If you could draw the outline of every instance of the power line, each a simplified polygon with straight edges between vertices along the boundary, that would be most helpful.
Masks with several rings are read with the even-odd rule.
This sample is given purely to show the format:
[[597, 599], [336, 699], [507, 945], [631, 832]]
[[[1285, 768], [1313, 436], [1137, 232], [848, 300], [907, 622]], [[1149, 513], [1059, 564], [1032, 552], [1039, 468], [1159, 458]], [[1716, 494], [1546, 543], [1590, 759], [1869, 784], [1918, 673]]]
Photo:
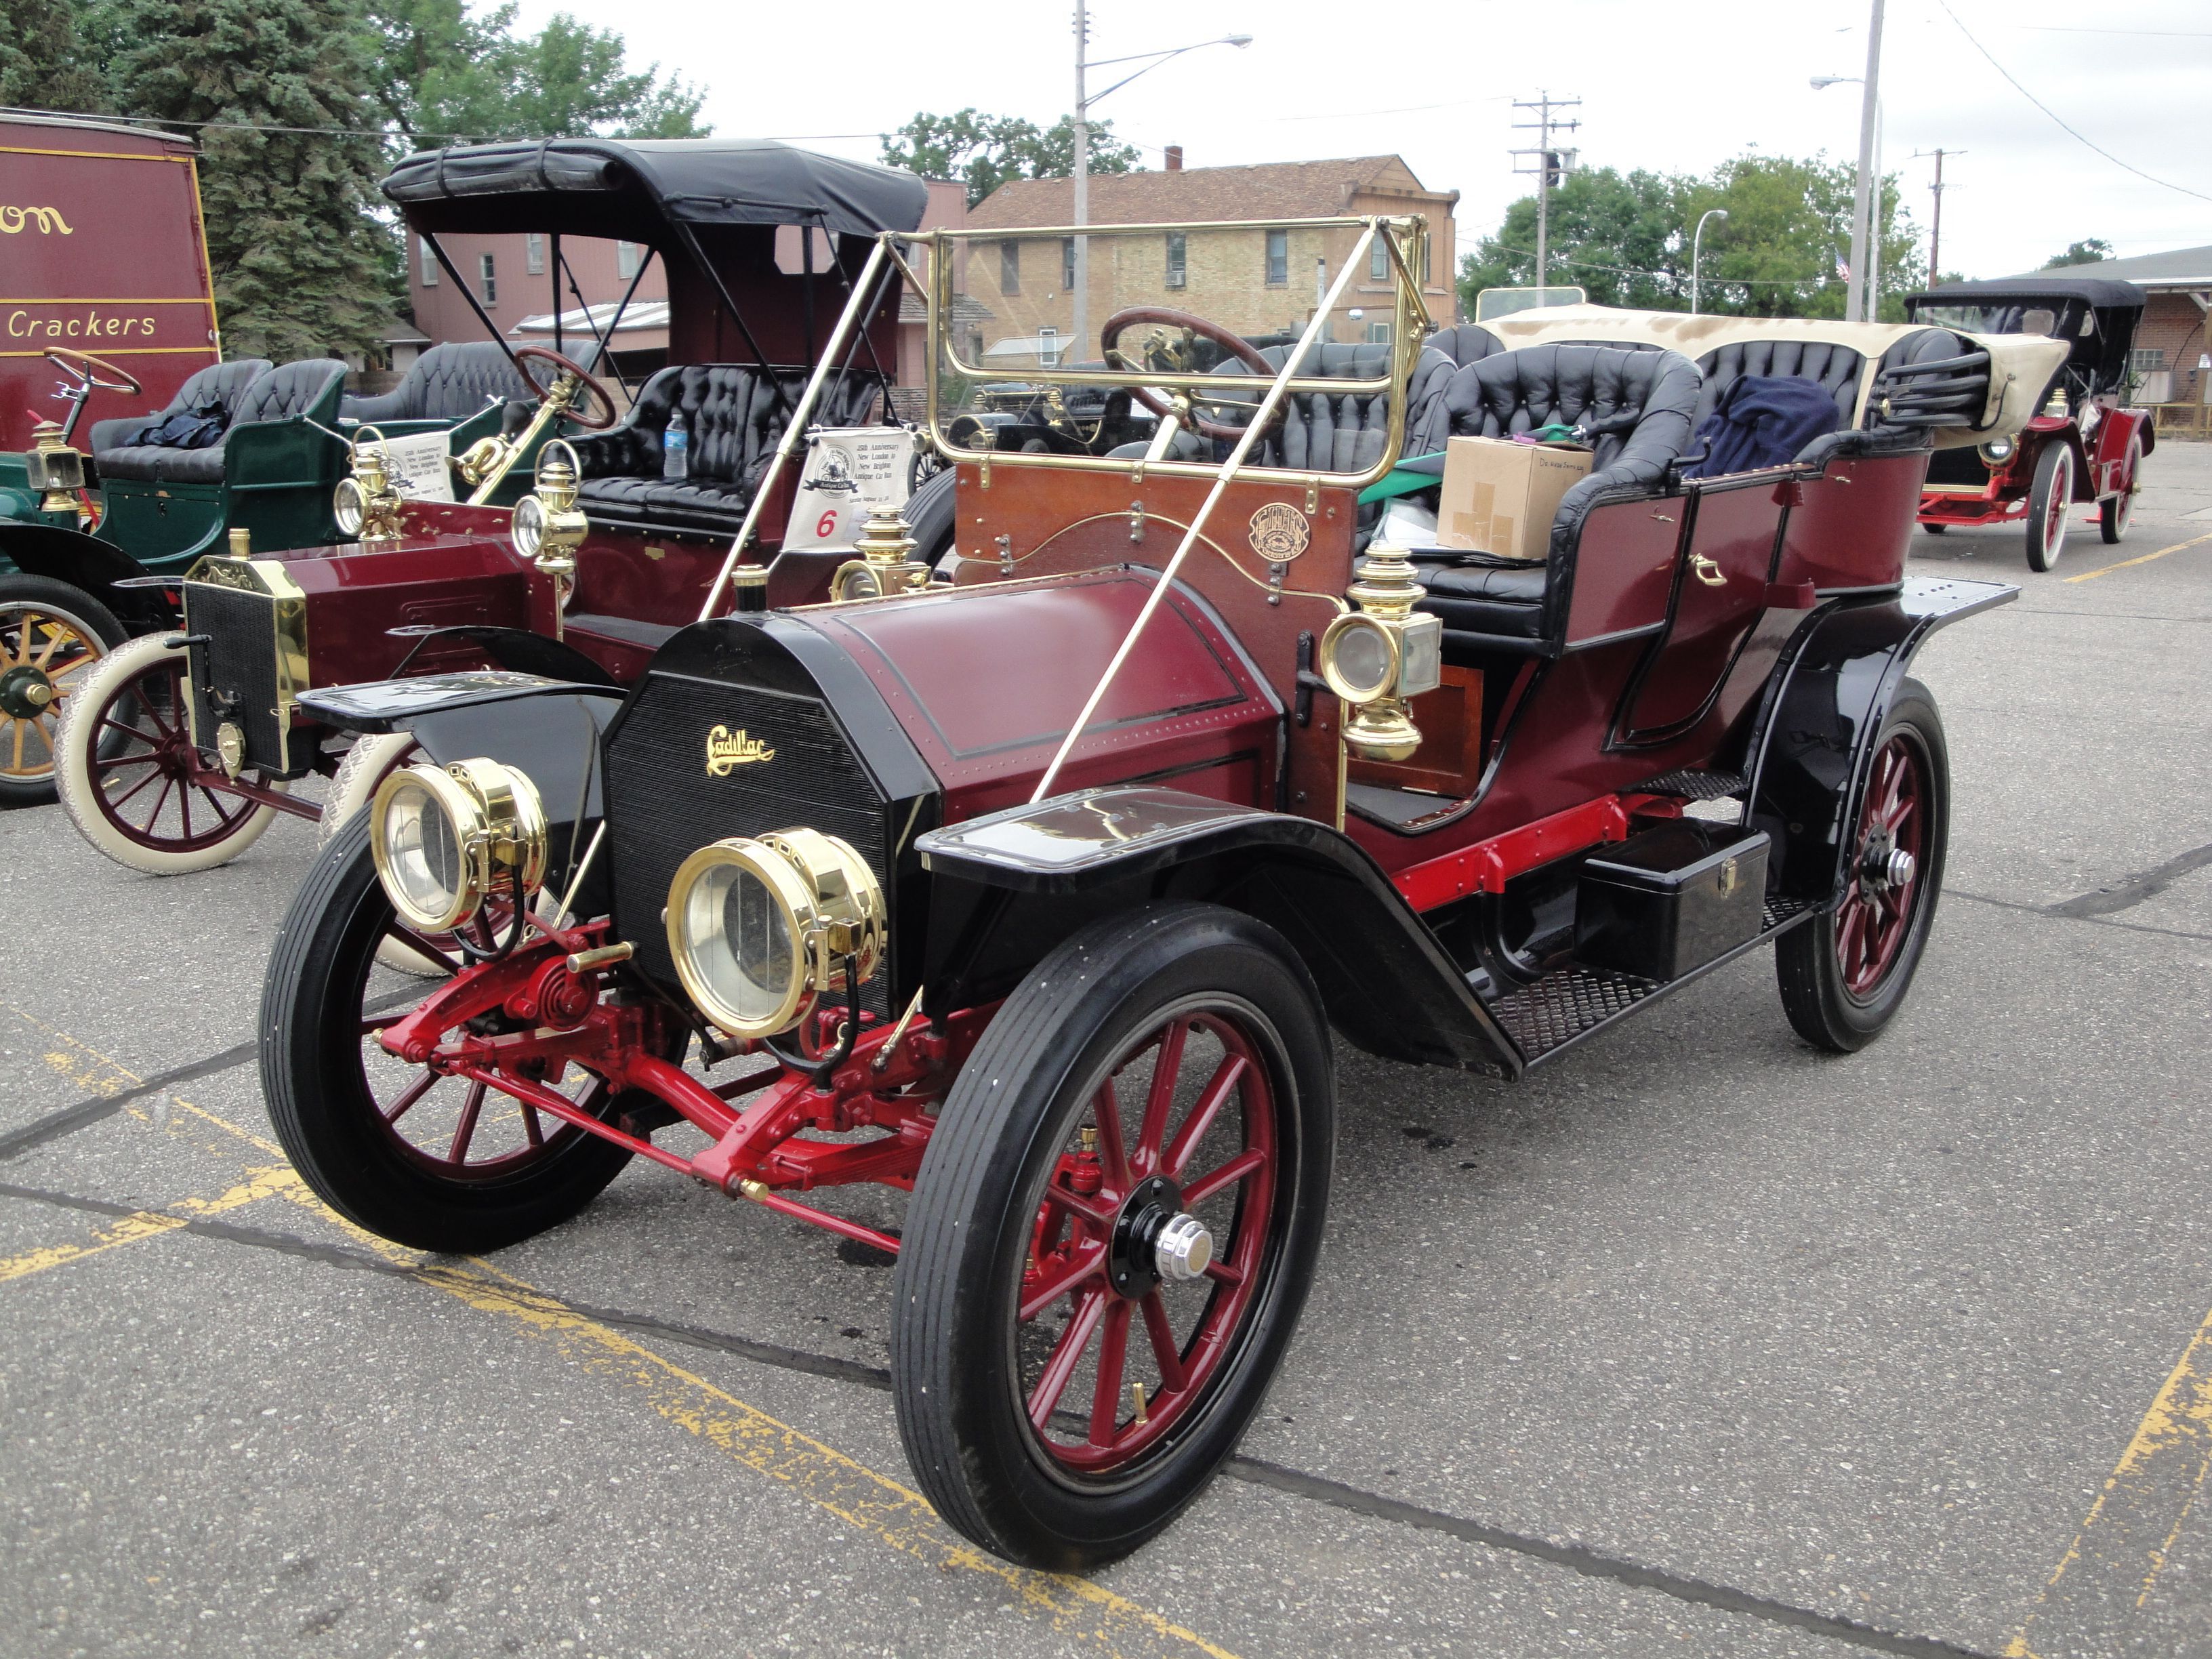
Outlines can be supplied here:
[[1936, 1], [1960, 32], [1999, 74], [2029, 101], [2076, 140], [2118, 167], [2152, 183], [2206, 201], [2212, 201], [2212, 195], [2155, 177], [2112, 154], [2078, 131], [2031, 93], [1966, 28], [1946, 0]]

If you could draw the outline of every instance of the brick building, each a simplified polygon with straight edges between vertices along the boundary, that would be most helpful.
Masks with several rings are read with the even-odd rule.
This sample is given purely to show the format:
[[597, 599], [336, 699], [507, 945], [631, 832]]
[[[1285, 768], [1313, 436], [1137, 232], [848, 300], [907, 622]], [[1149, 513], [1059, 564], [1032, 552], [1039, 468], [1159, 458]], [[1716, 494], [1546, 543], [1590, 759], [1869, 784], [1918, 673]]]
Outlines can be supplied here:
[[2134, 367], [2140, 387], [2137, 396], [2146, 404], [2212, 404], [2212, 369], [2204, 365], [2212, 350], [2207, 327], [2208, 310], [2212, 310], [2212, 246], [2106, 260], [2025, 276], [2057, 275], [2103, 277], [2131, 282], [2147, 290], [2147, 304], [2133, 342]]
[[[1300, 331], [1340, 270], [1358, 232], [1257, 228], [1089, 238], [1088, 340], [1073, 342], [1073, 238], [1012, 239], [970, 243], [965, 290], [993, 312], [984, 329], [986, 366], [1017, 370], [1047, 359], [1069, 361], [1098, 356], [1097, 328], [1109, 314], [1129, 305], [1162, 306], [1194, 313], [1248, 337]], [[1182, 167], [1180, 149], [1170, 149], [1165, 170], [1091, 178], [1088, 223], [1093, 226], [1395, 215], [1425, 216], [1429, 233], [1424, 295], [1431, 323], [1441, 326], [1454, 321], [1453, 251], [1457, 193], [1428, 190], [1395, 155], [1200, 169]], [[968, 212], [967, 229], [1064, 225], [1073, 220], [1073, 182], [1066, 179], [1010, 181]], [[1343, 341], [1388, 339], [1393, 283], [1379, 257], [1356, 277], [1328, 322], [1326, 337]]]

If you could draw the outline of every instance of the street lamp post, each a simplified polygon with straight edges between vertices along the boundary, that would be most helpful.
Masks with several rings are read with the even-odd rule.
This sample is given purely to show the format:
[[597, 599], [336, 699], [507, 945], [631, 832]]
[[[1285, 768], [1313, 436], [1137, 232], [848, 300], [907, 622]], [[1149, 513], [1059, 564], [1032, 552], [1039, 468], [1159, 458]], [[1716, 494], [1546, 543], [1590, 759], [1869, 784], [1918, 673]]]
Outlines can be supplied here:
[[[1076, 0], [1073, 30], [1076, 37], [1075, 98], [1073, 123], [1073, 178], [1074, 240], [1073, 327], [1073, 348], [1079, 361], [1088, 355], [1088, 270], [1087, 237], [1079, 233], [1088, 222], [1088, 112], [1090, 107], [1148, 71], [1183, 53], [1216, 45], [1230, 45], [1241, 50], [1253, 43], [1250, 34], [1234, 34], [1163, 51], [1135, 54], [1091, 63], [1086, 58], [1089, 22], [1087, 0]], [[1149, 60], [1096, 95], [1087, 93], [1087, 69]]]
[[1863, 77], [1814, 76], [1810, 84], [1817, 90], [1832, 85], [1856, 82], [1863, 86], [1860, 143], [1856, 183], [1850, 258], [1850, 287], [1847, 292], [1845, 321], [1872, 320], [1867, 313], [1878, 308], [1878, 291], [1873, 280], [1873, 258], [1878, 257], [1879, 239], [1876, 170], [1880, 142], [1879, 71], [1885, 0], [1871, 0], [1867, 66]]
[[1728, 210], [1718, 208], [1708, 210], [1700, 216], [1693, 233], [1692, 315], [1700, 314], [1699, 264], [1702, 233], [1707, 220], [1717, 217], [1725, 221], [1729, 216]]

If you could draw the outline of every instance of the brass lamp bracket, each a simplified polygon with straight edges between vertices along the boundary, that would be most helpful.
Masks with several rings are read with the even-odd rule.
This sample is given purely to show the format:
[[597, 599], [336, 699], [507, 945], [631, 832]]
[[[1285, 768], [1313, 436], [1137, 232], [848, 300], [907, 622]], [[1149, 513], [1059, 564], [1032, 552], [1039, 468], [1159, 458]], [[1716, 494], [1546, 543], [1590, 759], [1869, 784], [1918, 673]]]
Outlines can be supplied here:
[[1400, 762], [1413, 755], [1422, 740], [1407, 708], [1408, 700], [1441, 684], [1442, 619], [1413, 612], [1425, 591], [1405, 550], [1389, 544], [1372, 544], [1346, 596], [1358, 608], [1336, 618], [1321, 637], [1318, 653], [1321, 672], [1330, 690], [1355, 710], [1341, 731], [1346, 745], [1365, 758]]
[[33, 447], [25, 457], [27, 487], [42, 491], [40, 511], [47, 513], [76, 512], [79, 506], [74, 493], [85, 488], [82, 454], [67, 443], [60, 424], [42, 419], [33, 428]]
[[912, 557], [916, 544], [898, 507], [885, 504], [872, 507], [854, 547], [861, 556], [842, 564], [831, 580], [832, 601], [879, 598], [927, 586], [931, 574], [928, 565]]

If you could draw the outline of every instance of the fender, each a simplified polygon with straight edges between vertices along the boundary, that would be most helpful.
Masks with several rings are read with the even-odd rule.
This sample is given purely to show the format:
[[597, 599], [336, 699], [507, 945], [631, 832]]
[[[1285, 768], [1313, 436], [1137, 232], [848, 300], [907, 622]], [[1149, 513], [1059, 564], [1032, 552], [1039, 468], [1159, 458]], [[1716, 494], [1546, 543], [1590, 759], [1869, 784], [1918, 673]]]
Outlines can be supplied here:
[[152, 575], [148, 568], [114, 544], [80, 531], [47, 524], [15, 522], [0, 524], [0, 557], [24, 574], [59, 580], [89, 592], [126, 623], [143, 623], [133, 631], [165, 625], [173, 620], [172, 611], [156, 591], [117, 587], [118, 583]]
[[400, 678], [416, 653], [433, 639], [465, 639], [477, 645], [502, 669], [523, 674], [597, 687], [615, 688], [617, 683], [598, 663], [564, 641], [525, 629], [509, 626], [475, 623], [445, 626], [416, 625], [386, 630], [392, 635], [416, 641], [390, 678]]
[[1002, 994], [1088, 915], [1164, 897], [1213, 902], [1252, 915], [1281, 933], [1315, 976], [1332, 1024], [1358, 1047], [1385, 1058], [1518, 1077], [1526, 1062], [1427, 926], [1364, 849], [1328, 825], [1158, 787], [1132, 787], [1083, 791], [923, 833], [915, 842], [933, 884], [924, 1010], [934, 1018]]
[[1850, 830], [1858, 820], [1871, 746], [1919, 649], [1934, 630], [2013, 600], [2021, 590], [2005, 584], [1909, 579], [1896, 594], [1871, 599], [1833, 601], [1812, 614], [1790, 641], [1751, 736], [1750, 823], [1771, 836], [1770, 884], [1780, 895], [1826, 902], [1841, 895]]

